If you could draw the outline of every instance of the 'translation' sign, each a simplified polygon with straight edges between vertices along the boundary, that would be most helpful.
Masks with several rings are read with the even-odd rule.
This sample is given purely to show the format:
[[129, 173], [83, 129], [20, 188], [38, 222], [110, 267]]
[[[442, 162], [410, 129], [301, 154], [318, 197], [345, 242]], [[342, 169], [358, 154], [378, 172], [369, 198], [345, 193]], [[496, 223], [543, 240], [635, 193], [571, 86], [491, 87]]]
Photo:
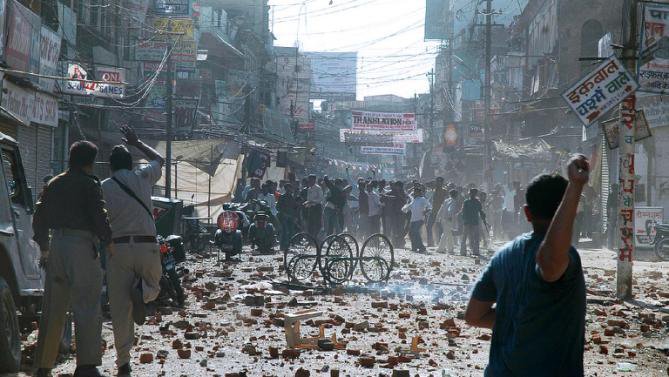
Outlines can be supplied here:
[[615, 56], [611, 56], [597, 67], [594, 71], [578, 82], [564, 93], [563, 97], [585, 126], [589, 126], [638, 89], [638, 85], [632, 76]]
[[384, 130], [407, 131], [411, 131], [416, 130], [417, 126], [416, 116], [412, 113], [390, 113], [378, 112], [352, 111], [352, 129], [357, 130]]

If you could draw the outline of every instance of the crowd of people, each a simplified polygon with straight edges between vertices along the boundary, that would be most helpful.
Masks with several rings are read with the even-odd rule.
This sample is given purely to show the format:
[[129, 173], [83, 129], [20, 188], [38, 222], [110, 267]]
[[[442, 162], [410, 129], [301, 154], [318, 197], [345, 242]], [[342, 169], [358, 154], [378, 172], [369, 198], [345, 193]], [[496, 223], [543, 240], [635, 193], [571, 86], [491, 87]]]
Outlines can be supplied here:
[[279, 232], [281, 250], [287, 249], [292, 236], [300, 232], [307, 232], [318, 240], [332, 234], [349, 233], [363, 240], [370, 235], [381, 233], [387, 236], [396, 248], [410, 247], [412, 251], [425, 253], [429, 247], [435, 247], [438, 253], [455, 253], [459, 243], [459, 254], [466, 255], [469, 249], [474, 256], [480, 254], [480, 244], [485, 248], [491, 248], [493, 239], [508, 239], [525, 230], [529, 230], [521, 215], [524, 192], [517, 182], [506, 188], [497, 184], [491, 192], [486, 192], [473, 184], [463, 186], [439, 177], [432, 181], [423, 183], [416, 181], [387, 181], [383, 179], [359, 178], [355, 181], [343, 178], [318, 177], [312, 174], [302, 180], [290, 179], [279, 182], [268, 180], [264, 182], [257, 178], [251, 178], [248, 182], [242, 179], [238, 180], [233, 198], [235, 202], [263, 201], [267, 207]]
[[[468, 245], [473, 255], [479, 255], [480, 244], [491, 248], [491, 237], [514, 236], [524, 232], [521, 223], [529, 224], [531, 231], [517, 237], [494, 255], [473, 288], [464, 318], [469, 325], [493, 330], [487, 375], [543, 375], [582, 376], [585, 326], [585, 283], [579, 255], [572, 243], [579, 233], [590, 168], [585, 156], [576, 155], [567, 164], [568, 179], [555, 175], [539, 175], [523, 190], [518, 183], [506, 189], [498, 185], [489, 194], [471, 184], [463, 187], [440, 178], [428, 183], [359, 179], [353, 184], [347, 179], [311, 176], [299, 181], [293, 178], [279, 183], [251, 179], [248, 186], [242, 181], [238, 182], [234, 198], [239, 201], [262, 201], [279, 230], [282, 248], [286, 249], [293, 234], [303, 230], [320, 239], [326, 235], [347, 232], [363, 237], [382, 232], [399, 248], [404, 248], [407, 234], [413, 252], [424, 253], [437, 242], [438, 252], [454, 252], [459, 239], [461, 254], [466, 255]], [[75, 377], [101, 377], [101, 299], [105, 270], [116, 351], [117, 376], [131, 376], [131, 351], [135, 338], [135, 326], [144, 324], [148, 304], [160, 294], [161, 264], [151, 206], [151, 190], [162, 174], [163, 157], [139, 139], [131, 128], [122, 127], [125, 145], [114, 146], [109, 158], [112, 175], [101, 183], [92, 173], [98, 150], [94, 144], [84, 141], [74, 143], [70, 149], [68, 170], [49, 181], [40, 195], [33, 218], [34, 239], [41, 249], [40, 265], [46, 270], [45, 285], [37, 348], [34, 359], [38, 377], [48, 377], [56, 361], [68, 310], [73, 313], [77, 347]], [[147, 166], [135, 168], [127, 146], [137, 149], [151, 162]]]

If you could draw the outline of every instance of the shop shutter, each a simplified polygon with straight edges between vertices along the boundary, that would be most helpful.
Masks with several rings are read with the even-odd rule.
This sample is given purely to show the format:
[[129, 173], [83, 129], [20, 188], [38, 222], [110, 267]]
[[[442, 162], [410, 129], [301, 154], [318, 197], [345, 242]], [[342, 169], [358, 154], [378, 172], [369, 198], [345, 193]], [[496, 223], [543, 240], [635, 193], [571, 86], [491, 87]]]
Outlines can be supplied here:
[[52, 156], [52, 136], [53, 128], [46, 126], [39, 126], [32, 124], [29, 126], [19, 126], [17, 138], [28, 185], [33, 189], [33, 196], [35, 196], [41, 191], [43, 184], [43, 178], [52, 174], [51, 164]]

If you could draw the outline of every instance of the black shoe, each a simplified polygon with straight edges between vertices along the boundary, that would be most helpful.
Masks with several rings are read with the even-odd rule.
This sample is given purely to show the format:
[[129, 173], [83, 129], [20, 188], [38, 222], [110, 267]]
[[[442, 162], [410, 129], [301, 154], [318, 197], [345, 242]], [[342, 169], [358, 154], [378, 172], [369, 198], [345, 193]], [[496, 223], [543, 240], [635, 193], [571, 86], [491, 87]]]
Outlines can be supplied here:
[[50, 369], [42, 368], [40, 368], [36, 371], [35, 376], [36, 377], [52, 377], [52, 374]]
[[140, 280], [137, 286], [132, 288], [130, 294], [133, 307], [132, 312], [133, 319], [136, 324], [140, 326], [145, 323], [146, 315], [146, 308], [143, 297], [142, 282]]
[[126, 363], [118, 368], [117, 375], [117, 377], [130, 377], [131, 375], [131, 368], [129, 363]]
[[77, 367], [73, 376], [74, 377], [105, 377], [105, 376], [101, 374], [98, 370], [96, 366], [88, 365], [84, 366], [77, 366]]

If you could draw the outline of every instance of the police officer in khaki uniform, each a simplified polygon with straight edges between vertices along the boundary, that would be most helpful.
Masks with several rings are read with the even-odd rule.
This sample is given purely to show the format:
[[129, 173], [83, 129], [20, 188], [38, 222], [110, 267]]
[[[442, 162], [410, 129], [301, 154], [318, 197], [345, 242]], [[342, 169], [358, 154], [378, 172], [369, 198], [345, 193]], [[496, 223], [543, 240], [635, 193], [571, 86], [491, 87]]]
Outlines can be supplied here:
[[132, 156], [124, 145], [114, 146], [109, 160], [113, 176], [103, 181], [102, 186], [113, 233], [114, 253], [107, 258], [107, 265], [110, 305], [117, 358], [118, 376], [131, 376], [130, 351], [134, 343], [134, 326], [133, 321], [141, 325], [146, 314], [144, 304], [156, 299], [160, 292], [160, 280], [162, 273], [159, 249], [156, 240], [156, 233], [151, 196], [153, 187], [161, 176], [164, 160], [156, 151], [139, 140], [134, 131], [126, 125], [120, 129], [124, 136], [124, 143], [141, 151], [150, 162], [146, 165], [134, 170]]
[[45, 287], [35, 360], [35, 364], [38, 368], [37, 376], [49, 376], [57, 357], [67, 311], [71, 307], [74, 317], [77, 351], [75, 377], [101, 377], [97, 368], [101, 363], [102, 346], [101, 335], [101, 309], [100, 302], [102, 283], [102, 273], [98, 249], [100, 245], [104, 248], [110, 245], [112, 234], [99, 181], [92, 174], [95, 160], [98, 150], [94, 144], [86, 141], [79, 141], [72, 145], [69, 152], [69, 169], [51, 180], [45, 188], [37, 204], [33, 220], [34, 239], [40, 247], [42, 253], [41, 264], [46, 270]]

